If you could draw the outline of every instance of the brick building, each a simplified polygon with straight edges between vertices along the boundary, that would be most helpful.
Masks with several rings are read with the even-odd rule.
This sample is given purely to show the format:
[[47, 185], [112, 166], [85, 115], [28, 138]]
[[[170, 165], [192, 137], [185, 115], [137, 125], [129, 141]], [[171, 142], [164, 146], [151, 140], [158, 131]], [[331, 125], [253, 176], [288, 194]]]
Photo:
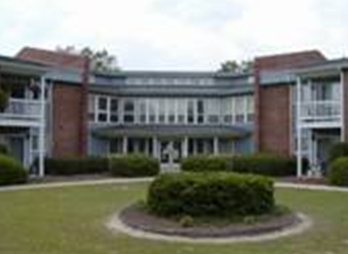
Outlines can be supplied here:
[[[16, 130], [16, 135], [20, 134], [15, 146], [12, 136], [12, 129], [5, 125], [6, 121], [25, 121], [24, 116], [28, 112], [10, 107], [0, 114], [1, 139], [11, 147], [16, 156], [28, 167], [38, 155], [58, 157], [93, 155], [106, 155], [110, 153], [146, 153], [159, 159], [164, 169], [171, 169], [177, 165], [181, 158], [196, 154], [250, 153], [256, 151], [272, 152], [284, 156], [296, 155], [300, 161], [300, 157], [308, 157], [313, 169], [318, 170], [324, 166], [329, 148], [336, 142], [346, 140], [348, 121], [344, 116], [348, 106], [344, 101], [348, 93], [346, 88], [348, 59], [327, 60], [319, 51], [308, 51], [255, 58], [253, 71], [249, 73], [237, 74], [213, 72], [143, 71], [123, 71], [112, 73], [95, 73], [88, 70], [88, 61], [79, 56], [33, 48], [23, 48], [14, 59], [4, 57], [0, 64], [0, 76], [6, 76], [6, 66], [12, 66], [11, 75], [24, 78], [17, 92], [11, 95], [10, 106], [13, 100], [29, 104], [41, 97], [44, 107], [44, 120], [41, 120], [41, 142], [37, 142], [37, 136], [30, 126]], [[46, 96], [37, 97], [31, 94], [30, 84], [34, 80], [40, 80]], [[36, 69], [29, 75], [21, 73], [19, 66], [25, 63], [28, 68]], [[298, 175], [302, 174], [301, 163], [298, 163]], [[36, 143], [40, 143], [42, 149], [37, 148]]]

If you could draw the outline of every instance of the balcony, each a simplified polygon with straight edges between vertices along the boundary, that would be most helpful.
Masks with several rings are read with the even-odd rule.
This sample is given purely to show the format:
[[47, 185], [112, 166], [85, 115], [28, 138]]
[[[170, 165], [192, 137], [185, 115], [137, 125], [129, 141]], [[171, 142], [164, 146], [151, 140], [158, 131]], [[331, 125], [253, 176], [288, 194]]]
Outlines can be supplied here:
[[341, 121], [341, 105], [340, 101], [332, 101], [325, 100], [323, 101], [309, 101], [301, 102], [301, 107], [300, 118], [303, 123], [314, 124], [312, 123], [320, 124], [324, 123], [329, 124], [339, 124]]
[[36, 126], [40, 124], [41, 108], [41, 104], [39, 100], [25, 99], [20, 99], [10, 98], [8, 105], [4, 112], [0, 112], [0, 126]]

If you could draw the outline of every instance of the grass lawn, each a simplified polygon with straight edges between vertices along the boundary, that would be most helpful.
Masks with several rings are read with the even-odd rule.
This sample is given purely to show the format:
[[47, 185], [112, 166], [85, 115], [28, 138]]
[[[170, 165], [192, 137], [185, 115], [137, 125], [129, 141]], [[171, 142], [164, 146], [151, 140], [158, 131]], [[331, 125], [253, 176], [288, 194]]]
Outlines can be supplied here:
[[278, 202], [311, 216], [314, 221], [314, 226], [304, 234], [276, 240], [271, 242], [222, 245], [208, 245], [169, 243], [135, 239], [119, 233], [110, 233], [104, 226], [110, 215], [127, 204], [144, 197], [147, 184], [111, 184], [96, 186], [74, 187], [6, 192], [0, 192], [0, 254], [100, 254], [107, 253], [134, 254], [191, 253], [208, 254], [231, 253], [235, 254], [244, 253], [310, 254], [348, 253], [348, 193], [278, 189], [276, 193]]

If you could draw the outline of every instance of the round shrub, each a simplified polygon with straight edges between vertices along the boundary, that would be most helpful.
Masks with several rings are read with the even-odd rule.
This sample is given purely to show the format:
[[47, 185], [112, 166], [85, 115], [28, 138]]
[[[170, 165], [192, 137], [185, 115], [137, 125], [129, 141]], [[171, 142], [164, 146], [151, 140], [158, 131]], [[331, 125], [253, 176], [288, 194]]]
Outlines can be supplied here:
[[0, 142], [0, 154], [8, 155], [9, 153], [8, 147], [4, 144], [1, 144]]
[[330, 183], [330, 184], [334, 185], [343, 186], [348, 186], [348, 157], [341, 157], [337, 159], [331, 164], [328, 174], [328, 179]]
[[336, 159], [340, 157], [348, 156], [348, 143], [342, 142], [338, 143], [337, 143], [330, 148], [329, 150], [329, 154], [328, 159], [329, 157], [329, 162], [333, 162]]
[[13, 158], [2, 154], [0, 154], [0, 186], [3, 185], [7, 185], [24, 183], [27, 181], [28, 173], [26, 169], [17, 161]]
[[147, 198], [147, 207], [155, 214], [166, 216], [186, 215], [195, 216], [243, 216], [264, 214], [270, 212], [274, 209], [274, 192], [273, 181], [267, 177], [252, 175], [244, 175], [233, 173], [220, 172], [216, 173], [186, 173], [166, 174], [156, 178], [149, 187]]
[[129, 155], [114, 155], [110, 156], [109, 161], [109, 167], [111, 175], [115, 176], [130, 177], [134, 177], [153, 176], [158, 174], [160, 170], [160, 165], [158, 160], [152, 157], [140, 154], [133, 154]]

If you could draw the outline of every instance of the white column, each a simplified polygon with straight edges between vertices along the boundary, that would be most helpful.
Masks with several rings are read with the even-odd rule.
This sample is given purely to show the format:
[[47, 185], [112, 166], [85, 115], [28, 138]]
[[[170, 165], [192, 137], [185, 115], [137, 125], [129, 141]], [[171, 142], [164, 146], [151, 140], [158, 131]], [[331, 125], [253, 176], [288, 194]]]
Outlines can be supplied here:
[[44, 165], [45, 147], [45, 123], [46, 119], [45, 114], [45, 78], [41, 76], [40, 85], [40, 117], [39, 136], [39, 176], [42, 177], [45, 175]]
[[219, 153], [219, 141], [218, 137], [214, 137], [213, 140], [213, 151], [214, 155], [218, 155]]
[[302, 175], [302, 135], [301, 116], [301, 78], [299, 77], [297, 77], [297, 82], [296, 87], [297, 97], [296, 101], [297, 105], [296, 110], [297, 108], [297, 119], [296, 123], [297, 137], [297, 177], [301, 177]]
[[182, 142], [182, 157], [184, 158], [188, 157], [188, 138], [189, 137], [185, 136]]
[[345, 107], [345, 103], [344, 96], [345, 98], [344, 76], [344, 72], [345, 71], [341, 70], [340, 77], [340, 93], [341, 97], [340, 104], [341, 125], [341, 130], [340, 141], [343, 142], [345, 141], [345, 111], [344, 113]]
[[153, 157], [156, 158], [160, 157], [158, 155], [158, 147], [157, 145], [158, 141], [156, 136], [155, 135], [152, 139], [153, 145], [152, 144], [153, 149], [152, 154], [153, 152]]
[[123, 154], [127, 154], [128, 152], [128, 138], [129, 137], [125, 136], [123, 138]]

